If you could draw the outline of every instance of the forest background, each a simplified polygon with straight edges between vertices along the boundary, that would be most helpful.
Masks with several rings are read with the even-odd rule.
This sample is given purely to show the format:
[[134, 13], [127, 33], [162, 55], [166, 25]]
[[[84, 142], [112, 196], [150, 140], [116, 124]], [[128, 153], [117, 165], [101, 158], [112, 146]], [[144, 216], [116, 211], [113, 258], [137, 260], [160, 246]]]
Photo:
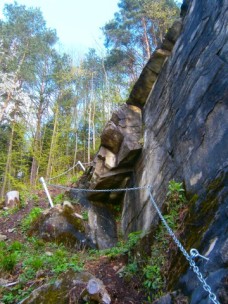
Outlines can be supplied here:
[[[120, 104], [125, 102], [131, 89], [152, 53], [161, 42], [167, 30], [179, 15], [179, 3], [173, 0], [120, 0], [118, 4], [118, 11], [114, 14], [113, 19], [103, 26], [105, 53], [95, 49], [90, 49], [80, 61], [76, 60], [68, 54], [57, 51], [55, 47], [58, 40], [56, 31], [46, 27], [46, 23], [39, 8], [28, 7], [15, 3], [4, 5], [4, 19], [0, 20], [0, 199], [4, 198], [6, 192], [10, 190], [26, 191], [36, 186], [41, 175], [47, 178], [55, 176], [75, 166], [78, 160], [84, 163], [90, 163], [100, 144], [99, 138], [105, 124], [110, 118], [111, 114]], [[70, 181], [74, 182], [77, 176], [77, 172], [75, 167]], [[58, 183], [66, 183], [66, 175], [58, 178]]]

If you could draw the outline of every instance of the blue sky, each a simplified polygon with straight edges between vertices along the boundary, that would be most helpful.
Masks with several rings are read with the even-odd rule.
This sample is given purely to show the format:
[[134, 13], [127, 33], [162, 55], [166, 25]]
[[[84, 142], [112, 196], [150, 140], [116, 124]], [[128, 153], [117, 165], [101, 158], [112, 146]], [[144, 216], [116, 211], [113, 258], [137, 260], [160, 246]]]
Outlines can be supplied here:
[[[17, 3], [25, 5], [29, 7], [39, 7], [41, 10], [48, 27], [56, 29], [60, 41], [65, 51], [74, 51], [84, 53], [89, 47], [100, 48], [103, 46], [102, 31], [101, 33], [100, 27], [104, 26], [106, 22], [110, 20], [114, 17], [114, 13], [119, 10], [117, 4], [120, 0], [17, 0]], [[0, 16], [2, 19], [2, 10], [5, 3], [13, 3], [15, 0], [0, 0]]]

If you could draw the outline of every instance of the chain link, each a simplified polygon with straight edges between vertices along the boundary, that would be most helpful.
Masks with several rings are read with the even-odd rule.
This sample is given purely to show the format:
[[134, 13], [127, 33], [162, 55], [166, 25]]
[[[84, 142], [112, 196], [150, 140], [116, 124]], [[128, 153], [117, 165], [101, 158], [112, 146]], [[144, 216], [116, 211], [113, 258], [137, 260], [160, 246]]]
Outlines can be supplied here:
[[170, 235], [173, 239], [176, 244], [188, 261], [193, 270], [194, 273], [196, 273], [198, 279], [203, 285], [203, 289], [207, 292], [209, 293], [209, 297], [212, 302], [216, 304], [220, 304], [220, 303], [217, 299], [215, 294], [212, 292], [210, 287], [206, 282], [202, 275], [202, 274], [199, 270], [198, 265], [197, 267], [193, 259], [193, 258], [195, 255], [190, 256], [186, 250], [185, 250], [183, 246], [177, 238], [172, 230], [169, 226], [162, 214], [155, 201], [151, 192], [152, 191], [149, 191], [149, 195], [152, 203], [158, 214], [162, 222], [168, 231]]
[[74, 192], [95, 192], [99, 193], [104, 192], [112, 192], [133, 191], [143, 189], [149, 189], [152, 187], [150, 186], [143, 186], [139, 187], [125, 188], [107, 189], [92, 189], [78, 188], [74, 188], [58, 185], [52, 184], [48, 184], [49, 186], [57, 188], [63, 189]]

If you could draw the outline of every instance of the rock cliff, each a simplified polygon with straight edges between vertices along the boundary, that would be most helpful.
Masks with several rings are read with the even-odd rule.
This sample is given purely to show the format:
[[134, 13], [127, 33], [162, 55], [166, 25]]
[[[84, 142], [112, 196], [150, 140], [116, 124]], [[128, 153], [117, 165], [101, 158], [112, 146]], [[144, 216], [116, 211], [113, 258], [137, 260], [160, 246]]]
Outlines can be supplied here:
[[[155, 198], [161, 207], [167, 191], [168, 181], [173, 179], [184, 182], [191, 210], [186, 223], [182, 241], [188, 251], [192, 248], [196, 248], [210, 259], [209, 262], [199, 261], [200, 268], [223, 304], [228, 301], [227, 288], [227, 249], [228, 215], [227, 211], [228, 189], [227, 161], [228, 143], [228, 32], [227, 24], [228, 18], [228, 1], [192, 1], [187, 15], [184, 20], [182, 31], [169, 58], [164, 65], [143, 110], [144, 138], [144, 144], [141, 155], [135, 166], [130, 185], [152, 185]], [[125, 234], [137, 230], [149, 231], [156, 221], [157, 214], [151, 204], [147, 193], [142, 191], [138, 193], [127, 192], [124, 199], [122, 219], [122, 227]], [[171, 290], [175, 285], [182, 288], [187, 295], [191, 295], [191, 303], [211, 303], [191, 270], [187, 271], [178, 284], [178, 280], [186, 269], [187, 264], [179, 251], [174, 258], [173, 269], [168, 278]]]
[[[90, 187], [97, 189], [152, 185], [154, 198], [162, 209], [167, 190], [168, 182], [173, 179], [184, 183], [189, 205], [189, 211], [181, 241], [188, 251], [192, 248], [197, 248], [201, 253], [209, 258], [208, 262], [199, 261], [198, 265], [222, 303], [228, 302], [227, 287], [228, 212], [227, 208], [228, 192], [227, 156], [228, 148], [228, 41], [228, 0], [184, 1], [181, 19], [176, 21], [167, 34], [162, 44], [155, 52], [143, 70], [129, 97], [125, 106], [115, 113], [102, 134], [101, 146], [90, 172]], [[148, 233], [157, 222], [158, 216], [150, 201], [148, 191], [127, 192], [119, 198], [112, 193], [104, 196], [94, 194], [89, 198], [96, 204], [101, 204], [105, 208], [110, 204], [122, 204], [122, 229], [124, 234], [140, 230]], [[209, 303], [207, 295], [179, 251], [173, 258], [172, 270], [167, 279], [170, 290], [181, 288], [184, 293], [191, 297], [191, 303]], [[142, 124], [139, 122], [142, 109]]]

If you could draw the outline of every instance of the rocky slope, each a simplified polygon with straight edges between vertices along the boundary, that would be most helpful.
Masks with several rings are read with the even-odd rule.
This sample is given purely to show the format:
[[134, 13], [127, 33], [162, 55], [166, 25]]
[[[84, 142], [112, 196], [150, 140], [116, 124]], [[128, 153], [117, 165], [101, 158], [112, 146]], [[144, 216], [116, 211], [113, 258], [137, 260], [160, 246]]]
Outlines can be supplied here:
[[[192, 248], [196, 248], [210, 259], [198, 261], [199, 267], [222, 303], [228, 302], [227, 287], [228, 241], [227, 237], [228, 225], [227, 199], [228, 185], [227, 165], [228, 135], [228, 30], [227, 26], [228, 4], [227, 0], [217, 1], [193, 1], [184, 1], [185, 11], [169, 32], [160, 48], [155, 51], [134, 87], [125, 106], [127, 113], [123, 114], [122, 108], [114, 115], [103, 134], [103, 139], [109, 133], [119, 143], [113, 147], [113, 140], [103, 140], [89, 177], [91, 188], [114, 188], [152, 185], [155, 198], [161, 208], [165, 198], [168, 182], [173, 179], [184, 183], [189, 205], [189, 211], [181, 241], [188, 251]], [[95, 194], [90, 199], [101, 207], [109, 209], [109, 204], [122, 204], [122, 229], [124, 234], [139, 230], [150, 232], [152, 227], [157, 223], [157, 214], [151, 203], [148, 190], [125, 192], [123, 199], [112, 194], [105, 198]], [[180, 252], [173, 257], [173, 267], [168, 279], [170, 291], [180, 287], [189, 298], [191, 303], [210, 303], [208, 296]], [[128, 110], [138, 108], [135, 112], [142, 110], [142, 127], [140, 131], [138, 122], [136, 134], [132, 123], [128, 124]], [[129, 137], [134, 139], [130, 149], [123, 150]], [[98, 246], [108, 246], [105, 229], [101, 231], [107, 242]], [[93, 230], [101, 238], [99, 224]], [[111, 233], [108, 237], [111, 243], [116, 236]], [[138, 157], [141, 144], [143, 149]], [[139, 133], [143, 132], [142, 141]], [[134, 152], [130, 158], [132, 148]], [[106, 223], [111, 220], [107, 217]], [[112, 225], [116, 225], [112, 219]]]

